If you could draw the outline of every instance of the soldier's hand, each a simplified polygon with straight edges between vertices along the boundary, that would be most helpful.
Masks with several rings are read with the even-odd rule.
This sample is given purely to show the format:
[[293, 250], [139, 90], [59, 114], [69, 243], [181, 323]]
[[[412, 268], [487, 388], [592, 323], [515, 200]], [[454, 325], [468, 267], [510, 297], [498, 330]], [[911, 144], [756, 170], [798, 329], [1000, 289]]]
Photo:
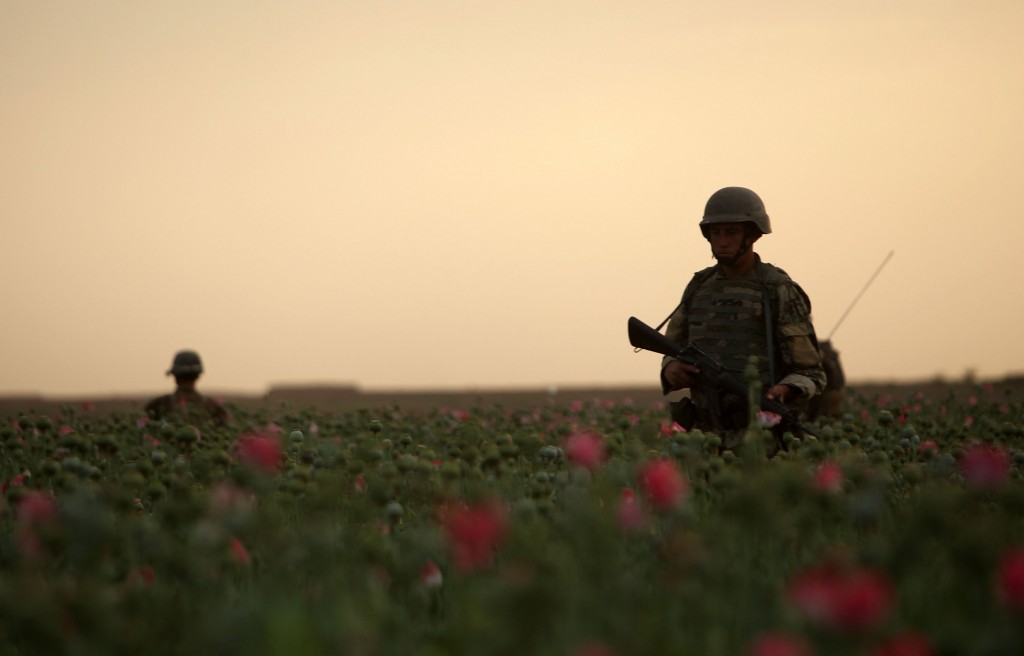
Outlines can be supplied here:
[[696, 366], [676, 360], [672, 360], [663, 370], [664, 376], [671, 389], [675, 390], [692, 387], [698, 383], [700, 371]]
[[798, 395], [798, 391], [793, 387], [787, 384], [779, 384], [772, 387], [765, 396], [769, 399], [773, 399], [785, 404], [789, 400], [794, 398]]

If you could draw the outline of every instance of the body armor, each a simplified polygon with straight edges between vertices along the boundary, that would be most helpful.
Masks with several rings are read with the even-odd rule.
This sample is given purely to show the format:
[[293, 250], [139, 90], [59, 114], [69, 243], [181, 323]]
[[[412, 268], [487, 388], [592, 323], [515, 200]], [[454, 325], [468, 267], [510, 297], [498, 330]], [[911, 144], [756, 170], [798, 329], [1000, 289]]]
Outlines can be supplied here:
[[689, 340], [715, 356], [725, 369], [742, 377], [749, 357], [756, 356], [758, 361], [757, 366], [763, 386], [770, 386], [773, 382], [770, 378], [764, 303], [764, 286], [757, 281], [716, 278], [701, 286], [696, 293], [689, 308]]

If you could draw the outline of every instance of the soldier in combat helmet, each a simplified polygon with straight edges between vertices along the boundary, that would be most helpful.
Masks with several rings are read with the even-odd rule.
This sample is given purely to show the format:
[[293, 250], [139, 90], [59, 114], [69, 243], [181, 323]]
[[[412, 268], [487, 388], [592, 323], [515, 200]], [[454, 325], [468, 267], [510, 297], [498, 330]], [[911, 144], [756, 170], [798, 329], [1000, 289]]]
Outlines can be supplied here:
[[163, 420], [178, 416], [190, 423], [211, 422], [220, 425], [227, 424], [231, 418], [226, 408], [214, 399], [200, 394], [196, 389], [196, 381], [203, 372], [203, 367], [199, 354], [191, 350], [182, 350], [175, 354], [171, 367], [165, 374], [175, 376], [176, 388], [174, 393], [157, 397], [146, 404], [145, 411], [149, 418], [156, 420]]
[[[755, 356], [764, 394], [797, 410], [810, 398], [822, 392], [826, 380], [810, 315], [810, 301], [801, 288], [781, 269], [762, 261], [752, 247], [765, 234], [771, 233], [769, 218], [760, 196], [743, 187], [726, 187], [714, 193], [708, 200], [699, 226], [717, 264], [694, 274], [668, 324], [665, 336], [682, 346], [692, 342], [702, 348], [730, 372], [742, 378], [750, 356]], [[746, 400], [727, 392], [715, 392], [701, 388], [698, 368], [670, 356], [662, 361], [661, 378], [663, 393], [689, 388], [690, 396], [672, 404], [672, 417], [686, 429], [697, 428], [719, 434], [724, 449], [734, 448], [741, 442], [750, 417]], [[776, 444], [770, 453], [781, 447], [781, 427], [775, 428]]]

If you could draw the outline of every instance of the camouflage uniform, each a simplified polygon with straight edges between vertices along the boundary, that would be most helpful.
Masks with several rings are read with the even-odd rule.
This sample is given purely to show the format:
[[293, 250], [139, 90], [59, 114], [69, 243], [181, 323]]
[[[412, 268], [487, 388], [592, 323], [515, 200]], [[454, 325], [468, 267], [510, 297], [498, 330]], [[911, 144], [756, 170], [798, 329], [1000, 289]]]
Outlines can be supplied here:
[[[777, 384], [786, 384], [798, 389], [803, 401], [821, 392], [827, 379], [821, 364], [807, 297], [783, 270], [761, 261], [757, 255], [754, 269], [739, 279], [725, 278], [716, 266], [697, 272], [687, 287], [680, 305], [673, 314], [666, 332], [668, 338], [681, 345], [695, 343], [709, 353], [728, 371], [742, 378], [749, 356], [756, 356], [763, 392]], [[725, 448], [732, 448], [741, 441], [749, 416], [746, 400], [727, 393], [712, 394], [698, 387], [693, 387], [690, 398], [673, 405], [673, 417], [687, 428], [693, 427], [719, 434]], [[772, 321], [767, 324], [764, 310], [765, 298], [769, 302]], [[664, 393], [669, 387], [663, 372], [661, 379]], [[662, 364], [663, 369], [672, 359], [666, 357]]]
[[217, 401], [194, 390], [178, 389], [174, 393], [157, 397], [146, 404], [145, 411], [148, 417], [154, 420], [178, 419], [186, 423], [213, 423], [219, 425], [228, 423], [230, 416], [227, 410]]

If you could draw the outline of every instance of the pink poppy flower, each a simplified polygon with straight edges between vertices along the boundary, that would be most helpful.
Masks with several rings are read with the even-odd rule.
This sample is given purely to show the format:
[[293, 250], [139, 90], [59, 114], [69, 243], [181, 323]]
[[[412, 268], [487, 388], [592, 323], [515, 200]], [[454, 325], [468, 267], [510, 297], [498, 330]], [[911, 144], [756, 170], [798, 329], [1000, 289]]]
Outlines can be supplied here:
[[248, 435], [240, 438], [234, 445], [239, 458], [249, 466], [267, 473], [272, 473], [277, 471], [281, 463], [282, 449], [279, 439], [268, 435]]
[[791, 580], [787, 587], [787, 596], [791, 604], [812, 623], [828, 628], [851, 632], [865, 631], [877, 625], [889, 611], [892, 599], [892, 590], [888, 579], [880, 573], [866, 568], [842, 569], [830, 566], [824, 566], [806, 571]]
[[625, 487], [622, 491], [617, 510], [617, 518], [620, 528], [624, 531], [631, 533], [636, 532], [642, 529], [646, 520], [643, 510], [637, 501], [633, 490]]
[[211, 489], [209, 496], [211, 513], [215, 516], [225, 516], [237, 513], [246, 514], [255, 508], [256, 499], [254, 494], [229, 482], [216, 483]]
[[781, 423], [782, 417], [776, 413], [768, 411], [758, 411], [756, 415], [758, 423], [762, 428], [773, 428]]
[[425, 588], [431, 589], [440, 587], [443, 583], [443, 575], [438, 565], [432, 561], [427, 560], [421, 568], [419, 577], [420, 585]]
[[684, 433], [687, 431], [681, 425], [674, 421], [666, 420], [661, 423], [660, 430], [660, 435], [663, 437], [670, 437], [677, 433]]
[[977, 488], [994, 488], [1003, 485], [1009, 477], [1010, 461], [1008, 454], [998, 446], [977, 444], [968, 447], [961, 457], [958, 464], [960, 471], [968, 485]]
[[56, 501], [51, 495], [35, 491], [30, 491], [18, 502], [17, 511], [17, 530], [19, 549], [26, 558], [33, 559], [40, 559], [44, 554], [43, 544], [40, 536], [40, 531], [56, 522], [58, 513]]
[[689, 491], [689, 484], [674, 462], [669, 460], [653, 460], [646, 463], [642, 468], [640, 474], [640, 485], [651, 504], [659, 510], [668, 510], [675, 507], [681, 503]]
[[837, 493], [841, 491], [843, 480], [842, 470], [838, 463], [831, 461], [826, 461], [821, 463], [815, 472], [812, 478], [812, 487], [819, 492], [828, 493]]
[[463, 572], [470, 572], [487, 567], [491, 564], [494, 553], [503, 540], [506, 532], [506, 518], [503, 509], [495, 503], [482, 503], [471, 506], [458, 506], [450, 510], [443, 519], [443, 525], [450, 545], [452, 549], [456, 568]]
[[601, 437], [590, 430], [570, 435], [566, 440], [564, 446], [564, 452], [567, 458], [576, 465], [591, 470], [599, 468], [605, 459], [605, 448]]
[[17, 517], [19, 526], [26, 527], [34, 527], [54, 521], [57, 516], [57, 507], [55, 499], [49, 494], [36, 491], [32, 491], [25, 494], [18, 503]]

